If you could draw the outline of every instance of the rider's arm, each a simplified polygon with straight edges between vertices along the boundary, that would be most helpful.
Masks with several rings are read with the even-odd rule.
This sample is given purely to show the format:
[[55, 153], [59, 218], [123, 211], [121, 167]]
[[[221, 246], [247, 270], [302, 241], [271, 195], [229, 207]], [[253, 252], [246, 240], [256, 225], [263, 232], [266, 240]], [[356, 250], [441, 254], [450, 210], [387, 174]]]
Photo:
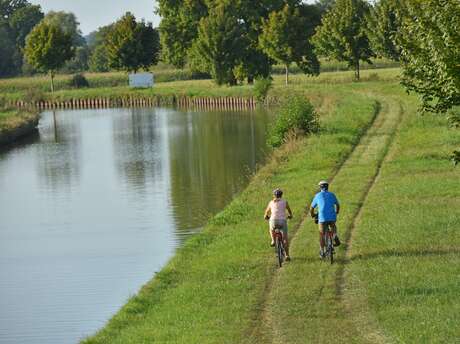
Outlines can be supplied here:
[[288, 202], [286, 202], [286, 208], [288, 212], [289, 216], [289, 218], [292, 218], [293, 217], [292, 212], [289, 206]]
[[313, 200], [310, 207], [310, 214], [313, 219], [315, 216], [315, 208], [318, 206], [317, 197], [316, 195], [313, 199]]
[[268, 219], [269, 218], [271, 214], [271, 210], [270, 203], [269, 203], [265, 211], [264, 218], [264, 219]]
[[337, 203], [336, 206], [336, 214], [338, 215], [340, 211], [340, 204]]

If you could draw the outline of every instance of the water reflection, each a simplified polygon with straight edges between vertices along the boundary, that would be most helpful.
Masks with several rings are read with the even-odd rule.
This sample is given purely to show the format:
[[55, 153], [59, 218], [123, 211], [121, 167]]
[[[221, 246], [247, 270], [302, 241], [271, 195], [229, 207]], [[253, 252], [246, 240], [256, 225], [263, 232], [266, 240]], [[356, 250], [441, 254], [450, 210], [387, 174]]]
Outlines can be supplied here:
[[263, 157], [267, 114], [243, 112], [182, 112], [170, 109], [107, 109], [95, 110], [46, 112], [40, 122], [39, 135], [27, 145], [17, 145], [0, 152], [0, 343], [74, 343], [84, 336], [94, 333], [157, 271], [168, 261], [186, 237], [200, 228], [210, 215], [222, 209], [245, 184], [247, 175]]
[[171, 190], [171, 197], [177, 229], [181, 238], [185, 236], [201, 225], [211, 215], [222, 209], [241, 188], [246, 183], [249, 172], [255, 169], [256, 162], [261, 161], [264, 154], [264, 134], [267, 122], [263, 114], [259, 114], [259, 119], [255, 114], [227, 112], [218, 112], [196, 113], [189, 112], [180, 116], [172, 116], [168, 118], [168, 132]]
[[37, 152], [36, 157], [38, 166], [37, 171], [40, 181], [43, 186], [42, 191], [49, 190], [53, 192], [57, 192], [61, 191], [70, 192], [70, 189], [78, 183], [80, 173], [81, 161], [80, 144], [81, 138], [79, 122], [72, 117], [64, 114], [56, 115], [55, 111], [43, 118], [40, 124], [40, 145], [37, 146]]
[[113, 141], [116, 159], [116, 167], [120, 177], [126, 182], [127, 187], [131, 188], [139, 193], [143, 193], [148, 191], [148, 186], [165, 183], [165, 179], [164, 162], [162, 157], [167, 155], [165, 144], [166, 129], [163, 116], [161, 114], [163, 110], [141, 109], [129, 109], [125, 116], [115, 117], [112, 120], [114, 131]]

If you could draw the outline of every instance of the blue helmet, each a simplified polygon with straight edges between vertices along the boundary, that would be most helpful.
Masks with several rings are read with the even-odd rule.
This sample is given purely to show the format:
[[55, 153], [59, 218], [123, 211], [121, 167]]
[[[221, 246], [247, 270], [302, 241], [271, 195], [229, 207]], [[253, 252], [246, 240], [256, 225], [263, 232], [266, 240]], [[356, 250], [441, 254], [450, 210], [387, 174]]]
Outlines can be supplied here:
[[283, 194], [283, 191], [280, 189], [278, 188], [274, 190], [273, 193], [274, 197], [279, 198], [281, 198]]

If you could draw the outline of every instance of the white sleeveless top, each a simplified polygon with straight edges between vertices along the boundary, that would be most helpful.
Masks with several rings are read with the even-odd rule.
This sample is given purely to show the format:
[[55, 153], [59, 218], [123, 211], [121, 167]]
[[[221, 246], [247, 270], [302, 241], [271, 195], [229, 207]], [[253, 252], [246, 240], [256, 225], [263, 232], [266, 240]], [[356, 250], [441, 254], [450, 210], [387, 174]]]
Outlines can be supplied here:
[[286, 206], [287, 202], [283, 199], [279, 199], [278, 201], [272, 200], [269, 205], [271, 211], [271, 215], [270, 219], [275, 220], [285, 220], [286, 218]]

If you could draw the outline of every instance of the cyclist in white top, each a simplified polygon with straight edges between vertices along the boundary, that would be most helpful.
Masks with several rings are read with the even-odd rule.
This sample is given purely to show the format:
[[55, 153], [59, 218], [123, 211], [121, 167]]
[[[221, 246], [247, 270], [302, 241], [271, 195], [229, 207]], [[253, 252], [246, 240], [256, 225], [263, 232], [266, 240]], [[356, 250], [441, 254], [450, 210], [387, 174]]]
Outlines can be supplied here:
[[286, 216], [286, 210], [288, 213], [287, 219], [292, 219], [292, 212], [287, 201], [282, 198], [283, 192], [280, 188], [273, 191], [274, 198], [269, 203], [266, 208], [264, 218], [269, 221], [269, 231], [271, 239], [271, 246], [274, 246], [274, 231], [275, 227], [280, 228], [283, 234], [283, 240], [285, 248], [286, 256], [286, 260], [290, 261], [289, 253], [288, 230]]

